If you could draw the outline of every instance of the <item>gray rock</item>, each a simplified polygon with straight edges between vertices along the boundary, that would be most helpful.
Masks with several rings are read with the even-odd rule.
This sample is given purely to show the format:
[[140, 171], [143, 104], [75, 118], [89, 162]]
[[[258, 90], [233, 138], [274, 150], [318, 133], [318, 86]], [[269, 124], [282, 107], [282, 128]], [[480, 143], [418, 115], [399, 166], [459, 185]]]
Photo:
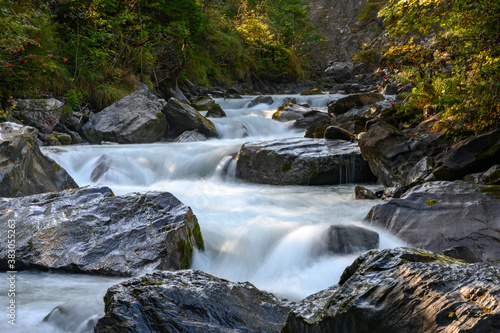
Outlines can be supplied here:
[[101, 143], [101, 141], [108, 141], [120, 143], [149, 143], [157, 141], [163, 137], [167, 126], [167, 122], [162, 111], [166, 101], [157, 97], [150, 92], [142, 89], [134, 92], [118, 101], [96, 114], [91, 114], [88, 122], [82, 128], [83, 133], [89, 142], [94, 143]]
[[208, 96], [204, 96], [202, 97], [197, 99], [192, 105], [197, 111], [207, 111], [209, 110], [211, 106], [215, 104], [214, 100], [210, 97]]
[[23, 124], [37, 128], [41, 132], [47, 134], [51, 133], [54, 127], [60, 120], [63, 114], [64, 103], [53, 98], [47, 99], [28, 99], [18, 100], [15, 102], [16, 106], [12, 111], [12, 115], [23, 121]]
[[[174, 269], [187, 268], [190, 264], [193, 247], [203, 248], [203, 241], [197, 220], [190, 208], [184, 205], [170, 193], [153, 192], [115, 196], [108, 187], [69, 190], [10, 199], [0, 199], [0, 231], [7, 235], [8, 221], [15, 220], [16, 238], [16, 270], [36, 268], [45, 270], [50, 269], [78, 272], [125, 276], [133, 275], [145, 269]], [[0, 245], [0, 270], [7, 270], [8, 256], [7, 243], [3, 241]]]
[[193, 131], [187, 131], [183, 132], [180, 136], [175, 139], [174, 142], [190, 142], [205, 141], [209, 139], [204, 135], [195, 130], [191, 130]]
[[337, 126], [330, 126], [325, 129], [324, 137], [325, 139], [334, 140], [340, 140], [351, 141], [355, 138], [353, 134], [350, 132], [344, 129]]
[[198, 132], [208, 137], [218, 137], [217, 131], [211, 121], [204, 117], [197, 111], [189, 105], [181, 102], [175, 98], [170, 98], [163, 111], [167, 119], [169, 126], [167, 133], [167, 137], [175, 138], [182, 134], [183, 132], [193, 130], [198, 130]]
[[441, 254], [448, 256], [453, 258], [462, 260], [467, 263], [475, 263], [482, 262], [482, 260], [474, 254], [471, 250], [464, 246], [454, 246], [454, 247], [441, 251]]
[[250, 108], [259, 104], [266, 104], [270, 105], [274, 103], [274, 101], [272, 97], [270, 96], [258, 96], [249, 103], [247, 107]]
[[374, 250], [361, 255], [344, 272], [338, 284], [311, 296], [296, 304], [283, 328], [282, 333], [353, 332], [360, 333], [382, 333], [459, 332], [467, 331], [476, 332], [496, 332], [500, 330], [500, 269], [484, 264], [468, 264], [427, 251], [402, 248], [387, 250]]
[[367, 182], [373, 179], [366, 162], [362, 158], [357, 144], [338, 140], [330, 140], [299, 138], [247, 143], [241, 148], [237, 160], [237, 174], [245, 181], [268, 184], [283, 185], [309, 185], [336, 184], [358, 182]]
[[347, 112], [347, 113], [337, 116], [333, 118], [333, 124], [346, 130], [352, 133], [358, 134], [364, 132], [366, 128], [366, 124], [369, 118], [355, 114], [351, 114], [351, 112]]
[[377, 199], [377, 197], [374, 192], [370, 190], [365, 187], [358, 185], [356, 185], [354, 190], [355, 192], [355, 196], [356, 200], [370, 199], [371, 200]]
[[333, 254], [348, 254], [365, 251], [378, 248], [379, 244], [379, 237], [378, 233], [367, 229], [351, 225], [333, 225], [325, 230], [324, 242], [326, 246], [326, 251]]
[[486, 134], [469, 138], [456, 143], [437, 161], [433, 173], [434, 177], [438, 180], [454, 180], [461, 179], [468, 174], [487, 170], [487, 169], [496, 164], [500, 164], [500, 129]]
[[374, 206], [365, 219], [365, 223], [383, 227], [413, 246], [437, 252], [458, 245], [467, 247], [483, 260], [496, 265], [500, 265], [500, 201], [500, 190], [498, 186], [484, 186], [460, 182], [440, 182], [430, 182], [413, 188], [400, 199], [393, 199], [386, 203]]
[[219, 104], [212, 104], [208, 110], [206, 117], [219, 118], [227, 117], [226, 113], [224, 111], [220, 106]]
[[494, 165], [483, 174], [482, 174], [481, 178], [486, 184], [493, 185], [500, 185], [500, 165]]
[[353, 108], [372, 104], [379, 101], [383, 101], [385, 99], [383, 95], [378, 93], [361, 93], [359, 94], [353, 94], [334, 101], [328, 102], [328, 113], [335, 115], [339, 115], [347, 112]]
[[311, 108], [291, 103], [286, 103], [279, 107], [277, 111], [273, 114], [272, 119], [283, 122], [286, 122], [295, 120], [304, 119], [304, 114], [313, 110]]
[[94, 333], [131, 332], [235, 332], [279, 332], [291, 307], [292, 303], [281, 300], [271, 294], [259, 290], [247, 282], [241, 283], [230, 282], [196, 270], [189, 270], [176, 272], [157, 272], [127, 281], [109, 288], [104, 298], [105, 302], [105, 316], [99, 320], [95, 328]]
[[305, 129], [312, 125], [313, 124], [321, 122], [330, 122], [331, 120], [331, 116], [324, 112], [316, 110], [311, 110], [311, 111], [303, 113], [303, 118], [299, 119], [294, 122], [293, 127], [299, 129]]
[[61, 190], [78, 187], [72, 177], [53, 160], [43, 155], [40, 150], [37, 141], [37, 131], [33, 128], [20, 125], [13, 123], [8, 122], [4, 123], [0, 123], [0, 197], [14, 197]]

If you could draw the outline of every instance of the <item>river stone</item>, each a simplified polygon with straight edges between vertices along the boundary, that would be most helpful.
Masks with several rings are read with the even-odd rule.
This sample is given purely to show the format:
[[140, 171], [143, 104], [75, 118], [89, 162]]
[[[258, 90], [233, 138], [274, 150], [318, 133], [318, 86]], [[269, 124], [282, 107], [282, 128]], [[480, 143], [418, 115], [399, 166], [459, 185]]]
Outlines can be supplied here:
[[219, 104], [212, 104], [208, 110], [206, 117], [219, 118], [227, 117], [226, 113], [224, 111]]
[[311, 108], [291, 103], [286, 103], [279, 107], [277, 111], [272, 115], [272, 119], [282, 122], [285, 122], [295, 120], [304, 119], [304, 114], [312, 110]]
[[303, 113], [303, 118], [299, 119], [294, 122], [292, 126], [297, 129], [306, 129], [313, 124], [324, 122], [331, 122], [331, 115], [330, 117], [327, 113], [317, 110], [311, 110], [311, 111]]
[[365, 251], [378, 248], [379, 244], [379, 234], [374, 231], [352, 225], [332, 225], [325, 230], [324, 238], [324, 242], [327, 252], [334, 254], [348, 254]]
[[384, 333], [459, 332], [498, 332], [500, 328], [500, 269], [484, 264], [469, 264], [427, 251], [404, 248], [374, 250], [361, 255], [344, 272], [338, 284], [316, 294], [310, 296], [297, 304], [289, 315], [281, 333], [355, 332], [360, 333]]
[[483, 174], [482, 173], [481, 179], [482, 181], [489, 185], [500, 185], [500, 165], [496, 164], [498, 165], [494, 165], [490, 168]]
[[24, 126], [9, 122], [0, 124], [0, 197], [15, 197], [74, 188], [79, 187], [69, 174], [54, 161], [41, 153], [37, 141], [37, 131], [32, 127]]
[[160, 99], [150, 92], [144, 89], [140, 89], [114, 103], [98, 113], [90, 115], [89, 121], [81, 128], [89, 142], [98, 144], [102, 141], [108, 141], [120, 143], [149, 143], [157, 141], [162, 138], [167, 127], [167, 122], [162, 111], [166, 100]]
[[188, 270], [175, 272], [156, 272], [115, 285], [109, 288], [104, 298], [105, 302], [105, 316], [100, 319], [94, 329], [94, 333], [153, 332], [263, 332], [279, 332], [286, 319], [292, 303], [279, 299], [273, 295], [259, 290], [247, 282], [232, 282], [218, 278], [197, 270]]
[[344, 129], [333, 125], [326, 128], [324, 133], [324, 137], [325, 139], [334, 140], [340, 140], [351, 141], [355, 138], [353, 134], [350, 132]]
[[500, 129], [482, 135], [471, 137], [456, 143], [437, 161], [433, 174], [436, 180], [454, 180], [461, 179], [468, 174], [483, 171], [485, 171], [492, 166], [500, 163]]
[[12, 111], [12, 115], [18, 119], [22, 120], [24, 125], [35, 127], [42, 133], [48, 134], [51, 133], [54, 127], [60, 120], [63, 114], [64, 103], [54, 98], [47, 99], [21, 99], [15, 101], [16, 106]]
[[453, 258], [462, 260], [467, 263], [475, 263], [482, 262], [482, 260], [474, 254], [471, 250], [464, 246], [455, 246], [453, 247], [442, 251], [439, 253]]
[[371, 225], [383, 227], [411, 245], [417, 247], [437, 252], [458, 245], [467, 247], [481, 259], [492, 264], [500, 265], [500, 186], [485, 186], [460, 182], [452, 182], [440, 181], [438, 182], [430, 182], [413, 188], [399, 199], [393, 199], [386, 203], [374, 206], [366, 218], [364, 222]]
[[177, 137], [186, 131], [195, 130], [208, 137], [218, 137], [217, 131], [211, 121], [202, 115], [188, 104], [182, 102], [175, 98], [170, 98], [163, 111], [167, 119], [170, 128], [167, 131], [167, 136], [173, 138]]
[[332, 101], [328, 103], [328, 113], [338, 116], [339, 115], [347, 112], [353, 108], [372, 104], [379, 101], [383, 101], [385, 99], [383, 95], [379, 93], [362, 93], [358, 94], [352, 94], [337, 100]]
[[[135, 193], [115, 197], [108, 187], [98, 188], [88, 188], [28, 196], [22, 198], [0, 199], [0, 231], [7, 235], [8, 221], [13, 220], [16, 224], [16, 270], [35, 268], [45, 270], [50, 269], [121, 276], [129, 276], [146, 269], [174, 269], [187, 268], [190, 264], [193, 247], [203, 248], [203, 242], [197, 220], [191, 209], [183, 204], [171, 194], [166, 192], [150, 192], [141, 194]], [[0, 270], [7, 270], [8, 250], [6, 241], [0, 244]]]
[[254, 99], [248, 104], [247, 108], [251, 108], [259, 104], [266, 104], [270, 105], [274, 103], [274, 101], [272, 97], [270, 96], [259, 96]]
[[191, 130], [193, 131], [186, 131], [184, 132], [173, 141], [176, 142], [192, 142], [205, 141], [209, 139], [204, 135], [195, 130]]
[[191, 105], [198, 111], [208, 111], [211, 106], [215, 104], [214, 100], [210, 97], [208, 96], [204, 96], [199, 98]]
[[356, 200], [361, 200], [368, 199], [372, 200], [377, 199], [377, 197], [375, 193], [367, 188], [359, 185], [356, 185], [354, 191]]
[[362, 158], [357, 144], [339, 140], [331, 140], [300, 138], [287, 139], [247, 143], [242, 146], [237, 159], [237, 173], [241, 179], [250, 182], [279, 185], [319, 185], [361, 182], [367, 182], [374, 179], [367, 164]]

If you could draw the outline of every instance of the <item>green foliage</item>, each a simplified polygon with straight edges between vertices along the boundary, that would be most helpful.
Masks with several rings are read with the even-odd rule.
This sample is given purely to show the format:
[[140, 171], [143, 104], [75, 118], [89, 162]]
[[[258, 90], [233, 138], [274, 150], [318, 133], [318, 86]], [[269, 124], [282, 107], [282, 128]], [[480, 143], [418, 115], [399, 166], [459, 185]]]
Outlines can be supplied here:
[[412, 93], [407, 95], [407, 103], [400, 107], [399, 112], [417, 117], [422, 115], [423, 108], [433, 104], [441, 114], [435, 129], [456, 138], [482, 133], [499, 127], [500, 123], [499, 107], [500, 103], [500, 27], [499, 23], [500, 2], [481, 0], [389, 0], [380, 13], [388, 24], [389, 33], [400, 37], [411, 31], [416, 31], [432, 37], [432, 43], [422, 46], [416, 46], [411, 39], [405, 46], [390, 48], [383, 58], [387, 66], [401, 71], [401, 77], [414, 87]]

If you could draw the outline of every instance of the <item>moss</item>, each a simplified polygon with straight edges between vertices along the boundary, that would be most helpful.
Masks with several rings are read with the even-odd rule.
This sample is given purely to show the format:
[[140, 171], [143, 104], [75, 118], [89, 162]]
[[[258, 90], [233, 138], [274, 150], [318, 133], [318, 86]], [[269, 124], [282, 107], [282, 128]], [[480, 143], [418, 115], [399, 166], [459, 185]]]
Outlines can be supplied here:
[[500, 185], [493, 185], [489, 186], [485, 186], [481, 188], [480, 192], [483, 193], [489, 193], [494, 195], [496, 199], [500, 199]]
[[495, 181], [499, 179], [500, 177], [500, 169], [495, 171], [488, 176], [486, 180], [486, 183], [490, 183]]
[[158, 120], [160, 120], [166, 116], [164, 114], [160, 112], [161, 113], [157, 113], [156, 116]]
[[178, 244], [177, 249], [180, 255], [180, 260], [179, 264], [181, 269], [185, 269], [189, 268], [191, 264], [192, 258], [193, 247], [192, 244], [184, 240], [180, 240]]
[[316, 88], [315, 88], [305, 91], [302, 92], [301, 95], [323, 95], [323, 92], [320, 90]]
[[431, 206], [437, 203], [437, 200], [435, 199], [430, 199], [432, 200], [427, 200], [426, 203], [427, 206]]
[[283, 164], [281, 170], [282, 168], [282, 172], [286, 172], [290, 170], [291, 168], [291, 163], [289, 162], [287, 162]]
[[204, 242], [199, 224], [196, 224], [192, 230], [195, 242], [198, 249], [203, 250], [204, 250]]
[[110, 299], [106, 296], [103, 297], [104, 306], [104, 310], [106, 313], [108, 309], [111, 304], [111, 299]]
[[319, 175], [315, 166], [316, 165], [311, 165], [312, 172], [309, 179], [311, 183], [312, 182], [313, 182], [318, 179]]
[[456, 312], [450, 312], [447, 317], [452, 320], [456, 319], [457, 317], [455, 313]]
[[240, 159], [244, 162], [246, 163], [250, 163], [251, 161], [251, 157], [247, 155], [241, 154], [239, 158]]

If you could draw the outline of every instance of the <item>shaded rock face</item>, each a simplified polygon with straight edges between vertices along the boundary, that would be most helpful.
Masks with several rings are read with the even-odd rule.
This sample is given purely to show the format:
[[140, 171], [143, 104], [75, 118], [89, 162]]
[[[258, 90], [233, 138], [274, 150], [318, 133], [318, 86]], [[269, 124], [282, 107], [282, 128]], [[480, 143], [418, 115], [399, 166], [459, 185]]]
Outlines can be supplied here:
[[40, 150], [37, 141], [37, 133], [35, 129], [31, 127], [22, 126], [14, 123], [7, 122], [5, 123], [0, 123], [0, 197], [14, 197], [61, 190], [78, 187], [72, 177], [53, 160], [43, 155]]
[[209, 110], [211, 106], [215, 104], [215, 103], [211, 97], [207, 96], [202, 96], [204, 97], [201, 97], [196, 101], [191, 105], [197, 110], [200, 111], [205, 111]]
[[328, 113], [332, 114], [336, 116], [347, 112], [353, 108], [372, 104], [379, 101], [383, 101], [385, 99], [383, 95], [378, 93], [362, 93], [358, 94], [353, 94], [328, 103]]
[[169, 126], [167, 133], [167, 137], [175, 138], [182, 134], [183, 132], [193, 130], [198, 130], [198, 132], [208, 137], [218, 137], [217, 131], [211, 121], [204, 117], [191, 106], [182, 102], [175, 98], [170, 98], [163, 111], [167, 119]]
[[369, 189], [365, 187], [358, 185], [356, 185], [354, 190], [355, 192], [355, 196], [356, 200], [363, 200], [367, 199], [372, 200], [377, 199], [377, 197], [375, 193]]
[[479, 136], [475, 136], [459, 142], [453, 145], [448, 152], [436, 162], [436, 166], [433, 172], [434, 177], [438, 180], [454, 180], [461, 179], [468, 174], [483, 171], [485, 171], [492, 166], [500, 163], [500, 130], [498, 130]]
[[500, 269], [484, 264], [468, 264], [427, 251], [404, 248], [397, 248], [390, 250], [374, 250], [361, 255], [344, 272], [338, 285], [310, 296], [297, 304], [291, 312], [283, 329], [283, 333], [349, 332], [366, 333], [464, 332], [495, 332], [500, 330]]
[[463, 246], [458, 245], [448, 249], [446, 249], [440, 252], [442, 254], [453, 258], [462, 260], [467, 263], [475, 263], [482, 262], [482, 260], [474, 254], [471, 250], [464, 246]]
[[[116, 196], [106, 187], [100, 188], [87, 188], [29, 196], [22, 198], [0, 199], [0, 230], [7, 235], [8, 220], [14, 220], [16, 224], [16, 269], [38, 268], [122, 276], [128, 276], [145, 269], [173, 269], [188, 268], [194, 247], [203, 248], [203, 242], [196, 218], [189, 207], [185, 206], [171, 194], [154, 192]], [[8, 251], [7, 243], [0, 243], [0, 270], [7, 270]]]
[[334, 254], [348, 254], [365, 251], [378, 248], [379, 242], [379, 237], [378, 233], [367, 229], [351, 225], [332, 225], [325, 230], [324, 239], [324, 243], [327, 252]]
[[397, 186], [404, 186], [415, 185], [422, 182], [432, 173], [433, 163], [432, 157], [435, 156], [443, 150], [446, 145], [444, 136], [434, 133], [427, 133], [423, 132], [416, 135], [411, 130], [407, 131], [401, 131], [386, 122], [380, 121], [371, 122], [367, 132], [359, 139], [359, 145], [364, 158], [369, 164], [372, 171], [377, 177], [380, 183], [388, 187]]
[[63, 111], [64, 103], [53, 98], [48, 99], [34, 99], [16, 100], [16, 107], [12, 110], [12, 114], [18, 119], [23, 120], [23, 124], [37, 128], [42, 133], [48, 134], [52, 132], [52, 128], [60, 121]]
[[293, 125], [294, 128], [303, 129], [307, 128], [313, 124], [321, 122], [331, 122], [331, 117], [327, 114], [318, 110], [315, 110], [308, 107], [291, 103], [287, 103], [283, 105], [273, 114], [272, 119], [283, 122], [292, 121], [296, 120]]
[[337, 126], [330, 126], [325, 129], [324, 136], [325, 139], [336, 140], [336, 139], [341, 140], [350, 141], [354, 139], [354, 135], [350, 132], [344, 129]]
[[270, 105], [274, 103], [274, 101], [272, 97], [270, 96], [258, 96], [249, 103], [247, 107], [250, 108], [255, 106], [259, 104], [266, 104]]
[[101, 143], [101, 141], [108, 141], [120, 143], [149, 143], [157, 141], [163, 137], [167, 126], [167, 122], [162, 111], [166, 101], [158, 98], [147, 90], [142, 89], [134, 92], [118, 101], [96, 114], [91, 114], [89, 120], [81, 129], [90, 143]]
[[220, 106], [219, 104], [212, 104], [208, 110], [206, 117], [219, 118], [227, 117], [226, 113], [224, 111]]
[[307, 185], [336, 184], [358, 182], [368, 182], [374, 178], [369, 169], [367, 163], [362, 159], [359, 149], [356, 144], [338, 140], [329, 140], [298, 138], [247, 143], [241, 148], [237, 160], [237, 175], [246, 181], [266, 184], [283, 185]]
[[459, 245], [467, 247], [481, 259], [495, 265], [500, 265], [500, 201], [500, 188], [496, 186], [484, 186], [459, 182], [440, 182], [430, 182], [413, 188], [400, 199], [394, 199], [386, 203], [374, 206], [365, 219], [365, 223], [383, 227], [413, 246], [437, 252]]
[[190, 142], [205, 141], [209, 139], [204, 135], [200, 133], [195, 130], [191, 131], [187, 131], [183, 132], [180, 136], [175, 139], [174, 142]]
[[106, 304], [104, 317], [99, 320], [95, 328], [95, 333], [128, 332], [272, 332], [279, 332], [286, 319], [292, 303], [281, 300], [270, 294], [259, 290], [249, 283], [236, 283], [227, 281], [196, 270], [173, 272], [157, 272], [127, 281], [109, 288], [104, 298]]

